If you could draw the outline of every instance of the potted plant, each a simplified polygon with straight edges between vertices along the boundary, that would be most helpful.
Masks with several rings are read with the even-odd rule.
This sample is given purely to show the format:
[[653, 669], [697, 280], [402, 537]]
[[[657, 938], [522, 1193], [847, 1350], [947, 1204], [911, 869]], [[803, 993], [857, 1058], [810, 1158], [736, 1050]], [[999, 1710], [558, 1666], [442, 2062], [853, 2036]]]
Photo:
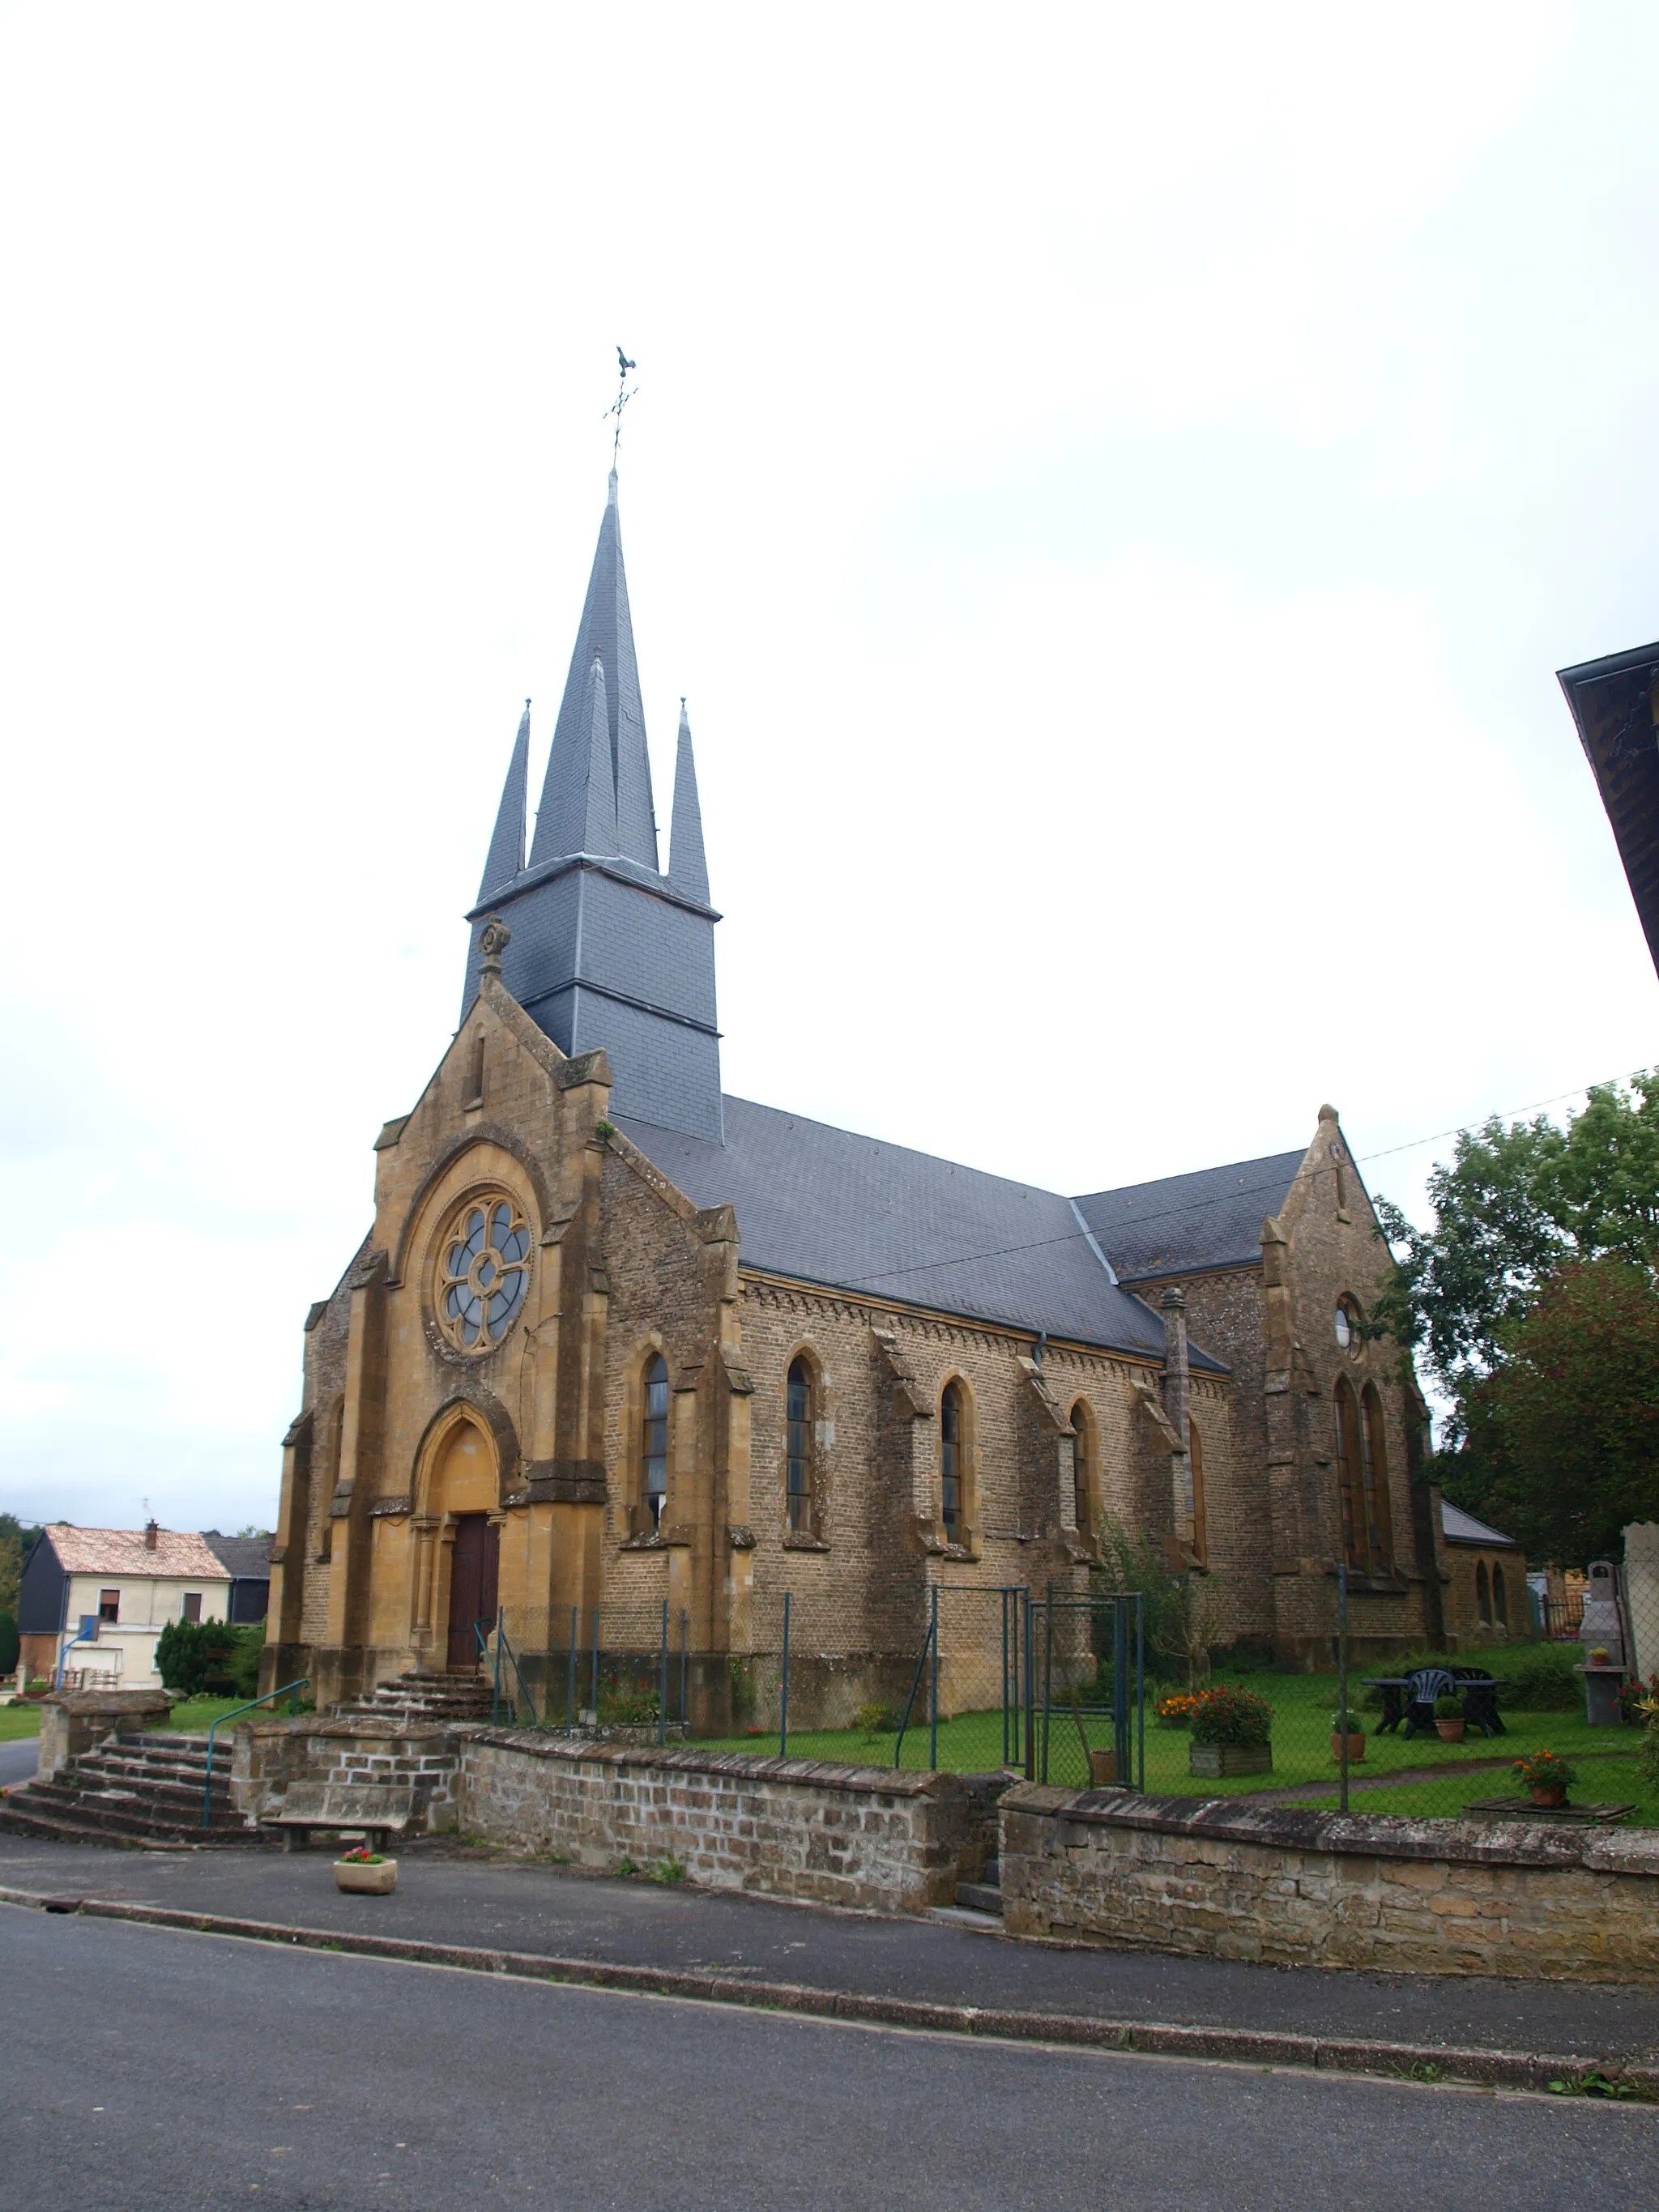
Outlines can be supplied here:
[[1516, 1770], [1528, 1788], [1534, 1803], [1545, 1808], [1558, 1808], [1566, 1803], [1568, 1789], [1576, 1779], [1576, 1771], [1570, 1762], [1546, 1748], [1540, 1750], [1514, 1762]]
[[1265, 1698], [1238, 1686], [1219, 1685], [1194, 1695], [1189, 1726], [1189, 1772], [1212, 1778], [1272, 1771], [1271, 1742], [1272, 1708]]
[[1346, 1755], [1350, 1764], [1364, 1761], [1365, 1753], [1364, 1725], [1362, 1717], [1350, 1710], [1339, 1709], [1331, 1713], [1331, 1756], [1340, 1763], [1344, 1755], [1344, 1741], [1346, 1737]]
[[1436, 1698], [1434, 1709], [1437, 1732], [1443, 1741], [1454, 1743], [1462, 1741], [1467, 1724], [1461, 1698], [1449, 1692]]
[[1158, 1726], [1176, 1729], [1186, 1729], [1189, 1725], [1194, 1700], [1191, 1693], [1176, 1692], [1168, 1694], [1158, 1699], [1156, 1705], [1156, 1717]]
[[1606, 1647], [1592, 1647], [1588, 1653], [1588, 1663], [1592, 1667], [1607, 1667], [1609, 1663], [1609, 1649]]
[[373, 1894], [388, 1894], [396, 1889], [398, 1862], [368, 1848], [365, 1844], [347, 1851], [333, 1863], [337, 1887], [342, 1891]]

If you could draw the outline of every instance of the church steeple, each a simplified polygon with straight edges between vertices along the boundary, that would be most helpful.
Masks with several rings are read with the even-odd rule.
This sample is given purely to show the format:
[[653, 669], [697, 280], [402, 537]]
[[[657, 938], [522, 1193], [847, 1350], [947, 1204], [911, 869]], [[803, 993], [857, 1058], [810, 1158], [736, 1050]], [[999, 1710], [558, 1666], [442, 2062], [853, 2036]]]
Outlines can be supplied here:
[[622, 1115], [720, 1143], [723, 1129], [711, 909], [689, 724], [681, 711], [669, 872], [660, 872], [644, 723], [620, 543], [614, 470], [571, 665], [556, 724], [528, 865], [523, 858], [529, 715], [521, 722], [471, 929], [463, 1012], [476, 997], [483, 963], [482, 934], [490, 915], [498, 913], [511, 932], [501, 960], [501, 983], [562, 1050], [574, 1056], [603, 1046], [613, 1069], [612, 1109]]
[[513, 881], [525, 867], [527, 796], [527, 775], [531, 701], [526, 699], [514, 747], [478, 895], [481, 902], [488, 899], [492, 892]]
[[[657, 873], [659, 860], [649, 763], [619, 527], [617, 475], [613, 468], [580, 625], [553, 739], [532, 854], [532, 865], [583, 850], [628, 858]], [[570, 842], [574, 836], [599, 833], [599, 821], [589, 810], [592, 669], [596, 659], [603, 670], [612, 820], [605, 845]]]
[[684, 702], [682, 698], [678, 730], [672, 811], [669, 881], [688, 896], [707, 905], [709, 891], [690, 730]]

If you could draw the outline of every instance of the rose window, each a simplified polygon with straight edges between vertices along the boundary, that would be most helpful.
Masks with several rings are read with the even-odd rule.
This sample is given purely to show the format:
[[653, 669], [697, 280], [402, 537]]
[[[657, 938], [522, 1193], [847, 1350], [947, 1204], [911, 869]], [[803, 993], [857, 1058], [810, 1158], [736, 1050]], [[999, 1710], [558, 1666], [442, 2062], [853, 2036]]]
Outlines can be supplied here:
[[528, 1282], [529, 1225], [509, 1199], [493, 1197], [471, 1202], [456, 1216], [442, 1246], [438, 1271], [437, 1302], [440, 1322], [451, 1342], [465, 1352], [486, 1352], [501, 1341], [522, 1307]]

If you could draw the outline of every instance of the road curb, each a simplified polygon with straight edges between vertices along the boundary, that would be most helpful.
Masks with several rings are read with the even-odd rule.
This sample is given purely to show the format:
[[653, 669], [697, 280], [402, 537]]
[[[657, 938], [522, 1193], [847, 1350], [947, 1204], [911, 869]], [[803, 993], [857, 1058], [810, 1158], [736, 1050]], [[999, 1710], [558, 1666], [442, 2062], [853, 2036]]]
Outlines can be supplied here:
[[1624, 2081], [1644, 2101], [1659, 2102], [1659, 2067], [1568, 2055], [1380, 2041], [931, 2002], [782, 1983], [757, 1983], [726, 1976], [301, 1926], [100, 1899], [35, 1893], [0, 1886], [0, 1904], [76, 1915], [495, 1975], [957, 2035], [1102, 2050], [1532, 2091], [1595, 2070]]

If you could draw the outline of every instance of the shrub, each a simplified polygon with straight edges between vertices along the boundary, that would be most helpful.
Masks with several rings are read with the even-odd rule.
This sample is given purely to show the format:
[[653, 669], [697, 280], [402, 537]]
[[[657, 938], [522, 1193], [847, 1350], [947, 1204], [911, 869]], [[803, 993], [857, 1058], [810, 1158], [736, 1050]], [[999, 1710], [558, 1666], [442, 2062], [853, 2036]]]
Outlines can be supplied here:
[[1350, 1710], [1339, 1709], [1332, 1712], [1330, 1718], [1331, 1732], [1336, 1735], [1352, 1735], [1363, 1734], [1364, 1724], [1362, 1716]]
[[1463, 1717], [1462, 1698], [1455, 1694], [1447, 1694], [1436, 1698], [1434, 1711], [1437, 1720], [1455, 1720]]
[[156, 1646], [156, 1663], [163, 1685], [187, 1699], [203, 1694], [213, 1677], [223, 1680], [226, 1659], [234, 1645], [234, 1632], [219, 1620], [193, 1622], [180, 1619], [167, 1622], [162, 1629]]
[[[1518, 1644], [1488, 1648], [1478, 1653], [1420, 1651], [1389, 1662], [1384, 1672], [1402, 1677], [1421, 1668], [1466, 1669], [1477, 1665], [1508, 1685], [1498, 1696], [1499, 1712], [1538, 1711], [1566, 1712], [1582, 1709], [1583, 1695], [1579, 1677], [1573, 1672], [1581, 1655], [1577, 1644]], [[1360, 1692], [1361, 1702], [1369, 1710], [1380, 1709], [1384, 1699], [1382, 1690], [1370, 1686]]]
[[867, 1741], [884, 1734], [896, 1732], [898, 1719], [889, 1706], [880, 1702], [870, 1702], [860, 1706], [854, 1714], [854, 1725]]
[[1233, 1745], [1261, 1745], [1269, 1742], [1273, 1710], [1264, 1698], [1239, 1686], [1220, 1685], [1193, 1695], [1190, 1730], [1194, 1742], [1203, 1744]]
[[265, 1639], [265, 1625], [262, 1622], [239, 1626], [232, 1632], [234, 1640], [225, 1670], [234, 1695], [240, 1700], [252, 1700], [258, 1696], [258, 1676]]
[[21, 1640], [15, 1619], [9, 1611], [0, 1611], [0, 1675], [15, 1674], [20, 1656]]

